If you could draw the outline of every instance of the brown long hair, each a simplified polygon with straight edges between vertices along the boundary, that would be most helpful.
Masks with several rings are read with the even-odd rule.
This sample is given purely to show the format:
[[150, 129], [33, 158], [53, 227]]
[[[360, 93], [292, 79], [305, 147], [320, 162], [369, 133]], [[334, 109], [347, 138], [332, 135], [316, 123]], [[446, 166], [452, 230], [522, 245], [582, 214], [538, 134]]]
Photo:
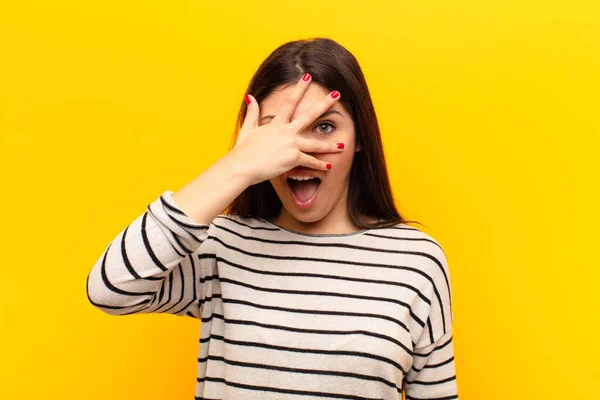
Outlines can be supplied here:
[[[252, 94], [259, 103], [278, 87], [293, 84], [306, 72], [310, 73], [313, 81], [329, 90], [338, 90], [341, 94], [340, 101], [353, 119], [356, 133], [356, 141], [361, 149], [355, 154], [349, 177], [348, 202], [349, 213], [354, 224], [361, 229], [368, 229], [389, 226], [404, 222], [415, 222], [405, 220], [396, 209], [388, 177], [378, 122], [364, 75], [355, 57], [345, 48], [333, 40], [326, 38], [314, 38], [285, 43], [273, 51], [262, 63], [249, 83], [246, 93]], [[268, 219], [276, 217], [281, 210], [282, 204], [270, 181], [266, 181], [250, 186], [229, 205], [225, 213], [248, 217]], [[235, 131], [232, 139], [231, 148], [233, 147], [246, 115], [247, 104], [242, 100]], [[365, 219], [377, 220], [372, 224]]]

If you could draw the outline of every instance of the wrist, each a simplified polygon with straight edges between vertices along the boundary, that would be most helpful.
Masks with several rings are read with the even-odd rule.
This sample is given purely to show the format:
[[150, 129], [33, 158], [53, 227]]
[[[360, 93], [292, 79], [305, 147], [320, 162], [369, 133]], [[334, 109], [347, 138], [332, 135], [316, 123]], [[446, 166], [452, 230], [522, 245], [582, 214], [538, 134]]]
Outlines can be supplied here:
[[226, 171], [227, 176], [236, 181], [246, 188], [254, 183], [254, 177], [247, 165], [240, 161], [234, 148], [223, 157], [222, 157], [220, 161]]

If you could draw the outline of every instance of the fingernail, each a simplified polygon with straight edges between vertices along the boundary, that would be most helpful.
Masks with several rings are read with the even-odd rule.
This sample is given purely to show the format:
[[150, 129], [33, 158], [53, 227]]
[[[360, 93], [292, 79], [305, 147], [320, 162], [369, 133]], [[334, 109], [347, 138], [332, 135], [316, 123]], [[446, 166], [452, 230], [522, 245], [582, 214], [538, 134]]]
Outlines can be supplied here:
[[333, 166], [329, 163], [327, 163], [326, 166], [327, 169], [331, 169], [332, 167]]
[[331, 93], [331, 97], [334, 98], [334, 99], [339, 97], [340, 93], [336, 90], [335, 90]]
[[251, 99], [249, 95], [246, 94], [245, 97], [246, 104], [250, 104], [251, 103]]
[[343, 149], [344, 147], [344, 143], [337, 143], [338, 150], [339, 149]]
[[311, 75], [309, 73], [305, 73], [302, 78], [303, 81], [308, 81], [310, 79]]

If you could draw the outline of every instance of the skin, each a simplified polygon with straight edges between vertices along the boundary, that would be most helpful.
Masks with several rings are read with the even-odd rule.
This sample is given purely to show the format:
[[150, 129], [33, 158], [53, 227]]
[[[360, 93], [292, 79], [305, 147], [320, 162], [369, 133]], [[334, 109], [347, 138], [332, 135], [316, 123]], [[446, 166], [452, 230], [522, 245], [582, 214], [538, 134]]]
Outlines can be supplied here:
[[[341, 103], [337, 102], [324, 114], [315, 120], [301, 135], [310, 139], [316, 139], [331, 143], [344, 143], [344, 151], [336, 153], [307, 153], [310, 155], [332, 164], [332, 169], [328, 171], [316, 171], [321, 180], [314, 203], [307, 209], [299, 208], [294, 202], [289, 186], [286, 182], [287, 173], [269, 179], [283, 205], [281, 212], [273, 222], [287, 229], [304, 233], [335, 234], [355, 232], [361, 229], [352, 224], [348, 211], [348, 193], [349, 175], [355, 153], [361, 149], [356, 144], [355, 128], [352, 118]], [[259, 125], [269, 124], [279, 107], [293, 89], [293, 85], [286, 87], [280, 87], [275, 90], [260, 103]], [[331, 91], [320, 85], [311, 82], [304, 95], [298, 104], [292, 116], [291, 121], [325, 97]]]

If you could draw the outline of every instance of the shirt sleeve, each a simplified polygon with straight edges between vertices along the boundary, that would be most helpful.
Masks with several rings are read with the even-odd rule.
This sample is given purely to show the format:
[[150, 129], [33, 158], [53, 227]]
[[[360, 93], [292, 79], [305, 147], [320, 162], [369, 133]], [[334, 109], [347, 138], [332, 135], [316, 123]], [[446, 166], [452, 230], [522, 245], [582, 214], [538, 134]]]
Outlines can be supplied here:
[[123, 315], [147, 313], [165, 313], [200, 318], [205, 294], [204, 285], [215, 261], [213, 257], [198, 257], [199, 253], [203, 253], [209, 233], [210, 224], [198, 224], [183, 212], [172, 199], [173, 191], [165, 191], [154, 201], [148, 205], [145, 212], [133, 221], [110, 242], [87, 276], [86, 289], [88, 300], [97, 308], [111, 315]]
[[413, 350], [413, 363], [406, 375], [403, 384], [406, 400], [441, 400], [458, 399], [458, 395], [454, 357], [450, 279], [447, 261], [443, 251], [439, 248], [431, 257], [431, 266], [427, 268], [427, 273], [433, 281], [431, 293], [431, 305], [425, 326]]

